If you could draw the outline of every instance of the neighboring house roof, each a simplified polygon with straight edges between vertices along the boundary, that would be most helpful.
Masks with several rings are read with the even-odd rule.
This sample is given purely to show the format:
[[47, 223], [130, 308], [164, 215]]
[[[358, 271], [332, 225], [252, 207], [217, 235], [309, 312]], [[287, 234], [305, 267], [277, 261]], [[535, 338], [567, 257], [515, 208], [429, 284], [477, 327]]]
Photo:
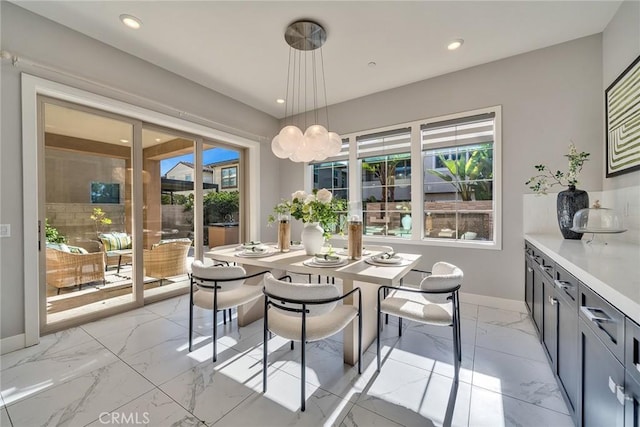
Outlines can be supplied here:
[[[169, 170], [165, 173], [164, 177], [165, 177], [169, 176], [170, 172], [171, 172], [175, 169], [181, 165], [183, 165], [192, 169], [195, 169], [194, 164], [190, 162], [180, 161]], [[209, 173], [214, 172], [212, 168], [206, 165], [204, 166], [203, 167], [203, 172], [207, 172]]]
[[224, 166], [237, 164], [239, 163], [239, 159], [231, 159], [229, 160], [221, 161], [207, 164], [206, 167], [212, 168]]

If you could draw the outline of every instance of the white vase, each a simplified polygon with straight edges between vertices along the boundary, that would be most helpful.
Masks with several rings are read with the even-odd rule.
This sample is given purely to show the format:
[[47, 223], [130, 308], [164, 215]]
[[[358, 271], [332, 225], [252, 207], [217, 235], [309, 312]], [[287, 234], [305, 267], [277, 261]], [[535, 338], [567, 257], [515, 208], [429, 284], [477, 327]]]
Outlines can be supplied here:
[[317, 223], [306, 223], [302, 231], [301, 236], [301, 241], [307, 255], [314, 255], [319, 253], [324, 243], [324, 231], [322, 227]]
[[410, 230], [412, 225], [412, 218], [410, 215], [406, 214], [406, 215], [402, 217], [401, 221], [403, 229], [406, 230]]

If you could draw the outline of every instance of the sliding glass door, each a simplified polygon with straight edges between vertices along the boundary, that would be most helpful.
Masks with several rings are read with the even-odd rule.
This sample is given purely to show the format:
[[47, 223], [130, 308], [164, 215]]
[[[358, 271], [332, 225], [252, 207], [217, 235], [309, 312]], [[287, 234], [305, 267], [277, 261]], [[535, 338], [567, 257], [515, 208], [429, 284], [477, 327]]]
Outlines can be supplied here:
[[194, 186], [196, 179], [194, 157], [196, 138], [160, 128], [143, 125], [142, 137], [143, 155], [143, 234], [144, 293], [145, 299], [157, 299], [185, 291], [189, 286], [188, 268], [194, 257]]
[[108, 114], [98, 114], [74, 105], [46, 99], [41, 104], [43, 151], [40, 171], [41, 193], [41, 224], [45, 229], [41, 250], [44, 254], [44, 283], [42, 287], [44, 299], [41, 309], [41, 320], [44, 326], [55, 324], [66, 325], [75, 318], [133, 302], [132, 271], [133, 252], [132, 225], [131, 219], [133, 123]]

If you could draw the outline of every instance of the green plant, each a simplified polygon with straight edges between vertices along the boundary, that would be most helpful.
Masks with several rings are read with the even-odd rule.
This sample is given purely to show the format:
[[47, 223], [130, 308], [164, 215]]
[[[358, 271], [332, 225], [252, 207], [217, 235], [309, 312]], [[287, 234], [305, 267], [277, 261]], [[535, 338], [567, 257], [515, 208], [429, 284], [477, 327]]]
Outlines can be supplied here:
[[300, 220], [304, 223], [318, 222], [324, 230], [325, 239], [331, 237], [331, 232], [339, 223], [339, 212], [346, 210], [346, 200], [334, 198], [331, 192], [325, 189], [318, 190], [314, 189], [311, 195], [303, 191], [297, 191], [293, 193], [291, 201], [283, 201], [275, 206], [273, 212], [268, 218], [268, 223], [271, 224], [276, 221], [276, 214], [289, 214], [294, 218]]
[[[395, 198], [395, 178], [397, 165], [406, 160], [408, 156], [400, 154], [401, 155], [389, 155], [386, 160], [363, 162], [362, 165], [362, 169], [371, 173], [378, 179], [383, 190], [382, 201], [393, 201]], [[375, 199], [370, 201], [376, 201], [374, 196], [370, 196]]]
[[442, 153], [438, 156], [440, 161], [447, 169], [449, 173], [444, 173], [434, 169], [427, 170], [427, 172], [447, 182], [451, 183], [459, 194], [463, 201], [471, 201], [475, 192], [476, 194], [476, 199], [490, 197], [491, 191], [490, 182], [477, 180], [492, 179], [492, 160], [489, 155], [490, 148], [490, 144], [483, 144], [480, 148], [474, 149], [468, 157], [463, 155], [456, 159], [447, 159]]
[[573, 142], [569, 147], [569, 153], [565, 155], [569, 161], [569, 169], [566, 173], [559, 170], [554, 173], [545, 165], [534, 165], [535, 168], [540, 174], [534, 176], [524, 183], [537, 194], [546, 194], [548, 189], [555, 185], [570, 186], [574, 186], [578, 184], [578, 177], [584, 165], [591, 153], [583, 152], [578, 153]]
[[45, 218], [45, 229], [46, 241], [50, 243], [66, 243], [66, 237], [61, 234], [55, 227], [48, 223], [48, 218]]
[[106, 216], [106, 213], [100, 208], [94, 208], [91, 216], [90, 214], [90, 219], [94, 221], [96, 229], [96, 233], [100, 233], [103, 229], [105, 225], [109, 225], [112, 224], [112, 220]]
[[230, 222], [231, 218], [239, 212], [239, 191], [222, 192], [210, 192], [203, 197], [203, 202], [205, 213], [205, 220], [210, 223], [217, 222]]

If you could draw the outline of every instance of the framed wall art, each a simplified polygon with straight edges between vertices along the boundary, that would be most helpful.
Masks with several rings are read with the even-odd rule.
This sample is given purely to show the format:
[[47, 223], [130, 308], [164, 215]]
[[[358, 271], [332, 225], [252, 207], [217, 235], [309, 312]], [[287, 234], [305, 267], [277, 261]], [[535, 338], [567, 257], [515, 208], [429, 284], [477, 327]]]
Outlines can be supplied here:
[[640, 55], [633, 63], [605, 90], [606, 133], [606, 178], [634, 171], [640, 170]]

